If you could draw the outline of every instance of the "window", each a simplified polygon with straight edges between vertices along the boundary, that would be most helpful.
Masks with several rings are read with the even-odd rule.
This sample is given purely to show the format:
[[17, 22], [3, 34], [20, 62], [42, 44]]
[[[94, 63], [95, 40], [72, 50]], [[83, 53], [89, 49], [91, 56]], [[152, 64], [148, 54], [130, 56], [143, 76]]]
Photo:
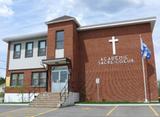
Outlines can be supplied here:
[[67, 71], [61, 71], [60, 74], [60, 81], [61, 83], [65, 83], [67, 81], [68, 73]]
[[64, 31], [57, 31], [56, 34], [56, 49], [64, 49]]
[[33, 42], [27, 42], [26, 44], [25, 57], [33, 57]]
[[21, 44], [15, 44], [14, 47], [14, 51], [13, 58], [15, 59], [20, 58], [21, 54]]
[[32, 86], [39, 86], [39, 73], [33, 73], [32, 78]]
[[40, 41], [38, 43], [38, 56], [45, 56], [46, 54], [46, 41], [44, 40]]
[[36, 72], [32, 73], [32, 86], [37, 87], [46, 87], [46, 85], [47, 73], [45, 72]]
[[11, 86], [23, 86], [23, 84], [24, 74], [20, 73], [16, 74], [18, 73], [13, 73], [15, 74], [11, 74]]

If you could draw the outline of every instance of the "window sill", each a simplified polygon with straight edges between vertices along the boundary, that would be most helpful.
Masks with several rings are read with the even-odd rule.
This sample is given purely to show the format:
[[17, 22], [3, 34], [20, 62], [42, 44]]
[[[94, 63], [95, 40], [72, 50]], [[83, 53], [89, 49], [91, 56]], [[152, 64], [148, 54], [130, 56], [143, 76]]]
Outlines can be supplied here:
[[46, 86], [30, 86], [33, 88], [46, 88]]
[[43, 57], [47, 55], [45, 55], [38, 55], [38, 57]]
[[8, 86], [10, 87], [5, 87], [8, 88], [21, 88], [25, 86]]
[[32, 58], [34, 56], [25, 56], [25, 58]]
[[12, 58], [15, 59], [20, 59], [20, 57], [18, 58]]

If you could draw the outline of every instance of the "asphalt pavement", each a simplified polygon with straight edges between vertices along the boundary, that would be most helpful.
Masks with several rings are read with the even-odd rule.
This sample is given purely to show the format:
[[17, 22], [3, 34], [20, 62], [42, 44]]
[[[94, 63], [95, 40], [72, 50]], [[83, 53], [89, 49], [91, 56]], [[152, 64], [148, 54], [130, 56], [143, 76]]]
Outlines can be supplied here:
[[112, 106], [73, 106], [61, 108], [35, 108], [27, 106], [8, 106], [0, 105], [0, 117], [159, 117], [160, 115], [160, 106], [152, 105], [139, 106], [141, 105], [134, 106], [130, 105], [130, 106], [125, 105], [125, 106], [114, 105]]

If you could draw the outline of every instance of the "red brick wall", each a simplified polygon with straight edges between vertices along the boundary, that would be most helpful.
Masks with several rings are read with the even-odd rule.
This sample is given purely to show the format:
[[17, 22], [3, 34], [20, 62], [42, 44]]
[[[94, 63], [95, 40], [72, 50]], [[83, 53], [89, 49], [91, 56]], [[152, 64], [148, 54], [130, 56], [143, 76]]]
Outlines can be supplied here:
[[28, 93], [31, 92], [29, 93], [37, 92], [35, 93], [42, 92], [46, 92], [47, 91], [47, 87], [43, 88], [41, 87], [32, 87], [31, 84], [32, 72], [47, 71], [44, 69], [32, 69], [28, 70], [14, 70], [6, 72], [9, 73], [7, 75], [11, 77], [11, 74], [14, 73], [24, 73], [24, 86], [22, 90], [22, 87], [6, 87], [5, 90], [6, 93], [17, 93], [23, 91], [24, 93]]
[[[77, 53], [78, 55], [77, 48], [78, 50], [78, 45], [77, 30], [76, 32], [77, 25], [72, 21], [65, 21], [67, 22], [63, 22], [54, 24], [49, 24], [48, 27], [48, 37], [47, 41], [48, 45], [47, 50], [47, 59], [55, 59], [55, 45], [56, 35], [56, 31], [59, 31], [64, 30], [64, 57], [65, 57], [69, 58], [72, 62], [71, 61], [72, 67], [71, 76], [69, 82], [70, 80], [70, 90], [75, 91], [79, 90], [78, 89], [78, 83], [77, 85], [78, 76], [78, 69], [77, 71], [78, 66], [77, 57], [78, 57]], [[48, 70], [49, 78], [49, 82], [48, 80], [49, 86], [48, 88], [50, 92], [51, 90], [51, 66], [49, 66], [49, 72]]]
[[[65, 57], [71, 59], [72, 68], [70, 82], [70, 91], [79, 91], [80, 93], [81, 100], [97, 101], [97, 90], [95, 80], [98, 76], [100, 79], [99, 91], [100, 101], [144, 101], [144, 88], [142, 70], [142, 65], [140, 51], [140, 41], [139, 34], [141, 34], [144, 41], [149, 47], [152, 53], [152, 57], [150, 61], [145, 61], [145, 67], [147, 78], [147, 95], [149, 100], [157, 100], [158, 94], [157, 87], [157, 83], [155, 69], [154, 55], [152, 39], [152, 35], [151, 31], [150, 24], [143, 24], [128, 26], [124, 26], [112, 28], [97, 29], [93, 30], [79, 31], [76, 30], [77, 26], [73, 21], [62, 22], [64, 23], [49, 24], [48, 27], [47, 52], [47, 59], [55, 59], [55, 39], [56, 31], [64, 30], [64, 53]], [[123, 64], [101, 65], [97, 64], [101, 57], [108, 57], [112, 56], [112, 45], [108, 41], [113, 35], [120, 40], [116, 44], [117, 55], [128, 55], [128, 57], [134, 59], [134, 63]], [[31, 72], [39, 70], [45, 70], [43, 69], [28, 70], [12, 71], [8, 71], [8, 63], [7, 66], [7, 75], [9, 77], [11, 72], [24, 72], [25, 76], [25, 83], [27, 87], [25, 91], [27, 92], [33, 89], [29, 86], [31, 83]], [[39, 92], [47, 91], [51, 92], [51, 66], [48, 66], [48, 88], [40, 88]], [[6, 92], [17, 92], [17, 88], [6, 88]], [[8, 52], [8, 59], [9, 57], [9, 50]]]
[[[157, 92], [157, 86], [155, 66], [154, 60], [154, 56], [151, 29], [149, 24], [140, 24], [142, 25], [124, 26], [114, 28], [110, 28], [100, 29], [96, 30], [82, 31], [78, 34], [80, 42], [80, 64], [79, 71], [80, 69], [79, 78], [79, 83], [81, 87], [80, 89], [81, 95], [81, 100], [97, 101], [97, 90], [95, 81], [96, 77], [100, 77], [100, 83], [99, 87], [100, 93], [100, 101], [144, 101], [144, 88], [142, 70], [142, 65], [140, 51], [140, 41], [139, 34], [141, 34], [144, 41], [149, 47], [152, 53], [152, 58], [148, 61], [148, 65], [145, 61], [145, 68], [147, 76], [147, 93], [148, 99], [153, 100], [157, 100], [158, 93]], [[107, 57], [112, 56], [112, 44], [107, 41], [113, 36], [115, 36], [120, 40], [116, 44], [117, 55], [128, 55], [128, 57], [134, 59], [134, 63], [122, 64], [100, 65], [96, 62], [102, 57]]]

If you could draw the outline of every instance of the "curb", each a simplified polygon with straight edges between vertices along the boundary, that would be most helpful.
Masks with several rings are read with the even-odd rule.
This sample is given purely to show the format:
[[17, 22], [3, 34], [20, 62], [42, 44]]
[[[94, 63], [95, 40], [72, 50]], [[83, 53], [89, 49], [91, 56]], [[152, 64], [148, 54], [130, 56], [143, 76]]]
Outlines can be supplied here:
[[29, 106], [29, 104], [0, 104], [0, 106]]
[[75, 106], [160, 106], [160, 104], [75, 104]]

